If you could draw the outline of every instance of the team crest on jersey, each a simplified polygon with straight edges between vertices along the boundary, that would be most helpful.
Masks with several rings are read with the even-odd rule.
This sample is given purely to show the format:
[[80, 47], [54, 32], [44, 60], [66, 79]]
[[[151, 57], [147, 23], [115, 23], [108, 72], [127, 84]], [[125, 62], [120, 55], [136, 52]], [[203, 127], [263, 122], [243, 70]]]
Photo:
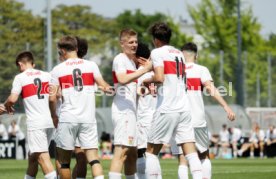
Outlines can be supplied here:
[[130, 136], [129, 135], [128, 140], [129, 145], [133, 145], [134, 143], [134, 137]]

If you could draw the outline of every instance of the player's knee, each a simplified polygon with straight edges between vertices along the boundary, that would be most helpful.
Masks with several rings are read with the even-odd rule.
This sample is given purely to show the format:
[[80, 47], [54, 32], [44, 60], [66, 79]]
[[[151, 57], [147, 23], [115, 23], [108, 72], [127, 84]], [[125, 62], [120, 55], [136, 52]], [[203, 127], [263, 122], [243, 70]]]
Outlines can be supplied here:
[[90, 166], [93, 167], [95, 165], [100, 165], [100, 161], [98, 160], [93, 160], [89, 162]]
[[70, 167], [70, 163], [61, 163], [61, 169], [69, 169]]
[[38, 156], [37, 160], [38, 158], [38, 163], [41, 164], [51, 162], [50, 159], [50, 157], [48, 153], [42, 153]]

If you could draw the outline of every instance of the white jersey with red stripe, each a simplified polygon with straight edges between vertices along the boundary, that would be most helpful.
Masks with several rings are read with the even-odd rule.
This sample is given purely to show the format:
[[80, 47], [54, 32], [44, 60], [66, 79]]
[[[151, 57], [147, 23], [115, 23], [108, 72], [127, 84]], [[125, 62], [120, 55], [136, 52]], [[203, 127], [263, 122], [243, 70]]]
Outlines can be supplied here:
[[63, 102], [60, 107], [59, 122], [82, 123], [96, 123], [95, 112], [95, 93], [94, 85], [96, 77], [102, 77], [98, 67], [96, 63], [82, 59], [74, 58], [76, 59], [71, 58], [61, 63], [54, 68], [51, 73], [52, 77], [51, 80], [51, 84], [60, 86], [63, 99]]
[[137, 84], [137, 80], [135, 80], [127, 84], [123, 85], [119, 83], [117, 79], [116, 74], [123, 73], [129, 74], [135, 72], [137, 69], [135, 64], [133, 60], [129, 59], [124, 53], [120, 53], [114, 58], [112, 70], [114, 86], [116, 91], [116, 95], [114, 97], [112, 107], [112, 112], [126, 112], [131, 111], [136, 113], [136, 106]]
[[166, 45], [159, 48], [154, 49], [151, 53], [151, 58], [153, 62], [153, 68], [160, 67], [164, 67], [164, 82], [160, 85], [158, 85], [158, 89], [157, 106], [156, 111], [163, 113], [170, 113], [181, 112], [190, 110], [186, 90], [185, 78], [185, 74], [184, 67], [185, 59], [181, 51], [171, 46]]
[[27, 118], [27, 130], [33, 130], [49, 128], [54, 128], [49, 108], [49, 81], [51, 77], [49, 73], [34, 69], [30, 68], [19, 74], [14, 78], [13, 85], [11, 93], [17, 94], [22, 96], [23, 102], [24, 107]]
[[[152, 119], [155, 111], [157, 100], [157, 98], [150, 94], [143, 96], [138, 96], [137, 103], [137, 120], [138, 120], [145, 117], [149, 117]], [[144, 80], [147, 79], [151, 78], [154, 74], [152, 71], [147, 73], [138, 78], [138, 82], [137, 86], [140, 87]], [[140, 69], [144, 68], [142, 66], [138, 68]], [[149, 122], [151, 122], [150, 120]]]
[[188, 94], [188, 98], [190, 103], [192, 122], [193, 127], [206, 127], [207, 123], [205, 117], [205, 113], [203, 97], [202, 96], [203, 84], [208, 81], [213, 81], [213, 80], [209, 71], [206, 67], [193, 63], [187, 63], [186, 66], [186, 70], [185, 68], [187, 78]]

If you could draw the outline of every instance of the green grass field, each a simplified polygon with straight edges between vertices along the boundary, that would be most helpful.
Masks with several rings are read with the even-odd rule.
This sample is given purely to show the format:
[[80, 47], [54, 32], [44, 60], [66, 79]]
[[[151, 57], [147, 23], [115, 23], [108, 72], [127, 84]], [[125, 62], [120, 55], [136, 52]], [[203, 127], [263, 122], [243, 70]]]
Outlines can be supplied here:
[[[213, 167], [213, 179], [276, 179], [276, 159], [246, 159], [224, 160], [217, 159], [212, 161]], [[4, 160], [0, 159], [0, 179], [22, 179], [26, 170], [27, 162], [26, 160]], [[172, 160], [161, 160], [163, 179], [177, 179], [177, 160], [170, 159]], [[107, 176], [108, 169], [110, 162], [111, 161], [102, 161], [105, 172], [105, 176]], [[42, 174], [41, 169], [38, 174], [37, 179], [42, 179], [44, 178]], [[92, 178], [89, 170], [87, 178]], [[74, 160], [72, 160], [71, 168], [73, 166]]]

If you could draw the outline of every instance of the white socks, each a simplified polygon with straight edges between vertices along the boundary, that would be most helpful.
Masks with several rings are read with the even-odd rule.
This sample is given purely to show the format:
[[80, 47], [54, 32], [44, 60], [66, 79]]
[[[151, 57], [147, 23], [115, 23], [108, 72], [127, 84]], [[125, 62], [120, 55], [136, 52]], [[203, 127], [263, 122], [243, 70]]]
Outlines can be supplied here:
[[125, 175], [126, 179], [135, 179], [135, 175]]
[[122, 178], [122, 174], [121, 173], [113, 172], [109, 172], [109, 179], [121, 179]]
[[[102, 175], [94, 177], [94, 179], [104, 179], [104, 175]], [[77, 179], [78, 179], [78, 178], [77, 177]], [[84, 177], [84, 179], [85, 179], [85, 178]]]
[[44, 176], [45, 179], [57, 179], [56, 171], [55, 170], [49, 173]]
[[147, 152], [145, 153], [146, 157], [146, 168], [145, 172], [146, 176], [147, 179], [161, 179], [162, 177], [161, 173], [161, 169], [158, 157], [155, 155]]
[[35, 179], [35, 177], [32, 177], [26, 174], [25, 175], [24, 179]]
[[178, 179], [188, 179], [188, 167], [185, 165], [179, 165], [178, 168]]
[[142, 158], [138, 158], [136, 163], [137, 171], [136, 176], [137, 174], [137, 179], [146, 179], [145, 170], [146, 165], [146, 161], [144, 157], [140, 157]]
[[193, 178], [194, 179], [202, 179], [202, 168], [201, 163], [198, 157], [198, 154], [196, 153], [191, 153], [185, 156], [189, 164], [191, 173]]
[[211, 179], [212, 172], [210, 171], [212, 171], [211, 168], [212, 168], [211, 165], [211, 161], [208, 159], [203, 159], [202, 161], [201, 159], [202, 169], [202, 174], [204, 179]]

